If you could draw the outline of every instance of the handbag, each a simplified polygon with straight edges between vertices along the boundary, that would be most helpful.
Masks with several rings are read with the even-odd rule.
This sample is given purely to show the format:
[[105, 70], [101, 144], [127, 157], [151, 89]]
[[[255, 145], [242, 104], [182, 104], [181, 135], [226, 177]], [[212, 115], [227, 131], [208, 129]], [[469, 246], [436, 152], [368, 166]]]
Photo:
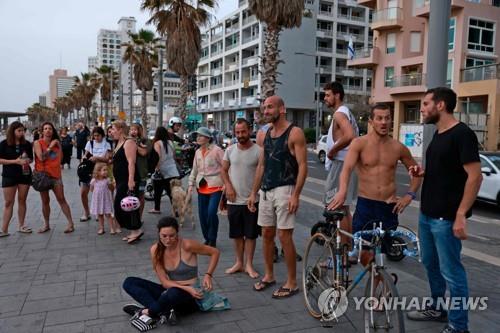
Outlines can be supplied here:
[[43, 167], [43, 171], [39, 171], [35, 170], [33, 171], [32, 180], [32, 185], [35, 190], [39, 192], [44, 192], [53, 189], [54, 185], [54, 181], [48, 174], [45, 170], [45, 161], [43, 161], [42, 164]]

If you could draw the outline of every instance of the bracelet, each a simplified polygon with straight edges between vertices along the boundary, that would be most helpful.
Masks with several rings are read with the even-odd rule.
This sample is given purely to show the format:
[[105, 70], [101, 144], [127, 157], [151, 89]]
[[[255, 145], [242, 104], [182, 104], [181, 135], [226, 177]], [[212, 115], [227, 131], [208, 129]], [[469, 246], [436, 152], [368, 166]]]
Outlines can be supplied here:
[[213, 275], [211, 273], [207, 272], [204, 274], [207, 275], [211, 277], [212, 279]]
[[416, 193], [411, 191], [408, 191], [406, 194], [411, 196], [412, 200], [415, 200], [416, 198]]

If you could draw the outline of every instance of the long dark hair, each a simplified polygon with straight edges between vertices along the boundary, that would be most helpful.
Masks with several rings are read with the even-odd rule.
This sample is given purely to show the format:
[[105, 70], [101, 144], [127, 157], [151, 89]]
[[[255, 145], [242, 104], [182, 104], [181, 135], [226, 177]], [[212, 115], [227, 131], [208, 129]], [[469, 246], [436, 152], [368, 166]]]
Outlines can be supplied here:
[[60, 138], [57, 131], [54, 126], [51, 122], [44, 122], [40, 127], [40, 138], [43, 138], [43, 130], [44, 126], [49, 125], [52, 127], [52, 136], [50, 140], [53, 141], [51, 140], [58, 139], [56, 140], [60, 141]]
[[167, 141], [168, 141], [170, 137], [168, 131], [165, 127], [161, 126], [160, 126], [158, 127], [157, 127], [153, 141], [153, 144], [157, 142], [158, 141], [162, 141], [164, 146], [165, 151], [168, 152], [168, 146]]
[[[175, 229], [178, 234], [179, 229], [179, 225], [177, 221], [174, 217], [166, 216], [168, 217], [163, 217], [159, 220], [157, 225], [158, 233], [159, 235], [159, 233], [162, 228], [171, 227]], [[166, 249], [160, 239], [158, 239], [157, 246], [153, 257], [154, 267], [161, 266], [162, 268], [163, 264], [163, 261], [165, 250]]]
[[[7, 145], [12, 146], [16, 145], [15, 140], [15, 132], [18, 128], [22, 128], [25, 129], [24, 125], [20, 122], [18, 121], [14, 121], [14, 122], [10, 124], [7, 130], [6, 137]], [[20, 140], [20, 144], [24, 144], [26, 141], [24, 137], [24, 135]]]

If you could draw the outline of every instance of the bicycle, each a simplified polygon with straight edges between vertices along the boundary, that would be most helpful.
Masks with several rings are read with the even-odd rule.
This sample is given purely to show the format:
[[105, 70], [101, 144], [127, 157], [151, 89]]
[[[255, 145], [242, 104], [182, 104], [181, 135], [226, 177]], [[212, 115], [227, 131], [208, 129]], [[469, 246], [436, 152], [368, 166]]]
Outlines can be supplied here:
[[[373, 303], [376, 299], [378, 304], [364, 304], [363, 311], [365, 332], [383, 331], [398, 332], [404, 332], [404, 323], [402, 311], [398, 308], [391, 308], [392, 300], [398, 298], [399, 294], [395, 285], [397, 274], [389, 274], [384, 267], [384, 254], [382, 254], [382, 241], [386, 235], [392, 233], [384, 231], [381, 223], [373, 230], [360, 231], [353, 235], [340, 228], [340, 222], [344, 216], [344, 211], [325, 211], [324, 214], [328, 228], [324, 227], [312, 236], [307, 245], [304, 257], [303, 268], [302, 284], [306, 306], [312, 316], [320, 319], [323, 324], [331, 322], [344, 314], [348, 306], [347, 297], [368, 272], [369, 276], [365, 289], [365, 299]], [[354, 239], [356, 246], [367, 246], [374, 254], [374, 259], [351, 281], [349, 277], [349, 253], [347, 244], [341, 245], [341, 234]], [[413, 256], [415, 252], [404, 249], [404, 255]], [[373, 237], [371, 241], [367, 241], [361, 236], [369, 236]], [[360, 261], [361, 251], [358, 252], [358, 261]]]

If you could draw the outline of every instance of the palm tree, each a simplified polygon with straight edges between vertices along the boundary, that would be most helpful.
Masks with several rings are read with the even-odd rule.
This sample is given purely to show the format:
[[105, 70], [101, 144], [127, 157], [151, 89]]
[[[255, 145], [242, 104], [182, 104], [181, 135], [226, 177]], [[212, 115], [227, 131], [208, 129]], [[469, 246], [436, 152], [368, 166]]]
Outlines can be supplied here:
[[33, 123], [37, 123], [39, 125], [46, 121], [51, 121], [49, 122], [55, 123], [57, 119], [58, 114], [54, 109], [49, 107], [43, 106], [39, 103], [35, 103], [27, 109], [28, 120]]
[[98, 85], [97, 78], [96, 74], [90, 73], [81, 73], [81, 78], [75, 75], [75, 85], [73, 89], [74, 93], [74, 96], [78, 102], [77, 106], [78, 105], [84, 108], [85, 112], [85, 120], [86, 124], [90, 124], [90, 109], [92, 106], [92, 101], [96, 94]]
[[141, 115], [143, 128], [147, 129], [147, 92], [153, 89], [153, 68], [157, 66], [157, 57], [155, 49], [155, 45], [159, 40], [159, 38], [155, 38], [154, 32], [142, 29], [136, 34], [129, 34], [131, 41], [122, 45], [126, 47], [123, 59], [124, 63], [132, 63], [133, 69], [134, 79], [138, 88], [142, 91], [142, 108]]
[[282, 29], [288, 29], [301, 26], [302, 18], [304, 11], [304, 0], [249, 0], [249, 9], [259, 20], [267, 25], [262, 61], [262, 81], [263, 97], [266, 98], [275, 94], [277, 78], [277, 72], [278, 66], [281, 61], [279, 58], [279, 35]]
[[181, 93], [178, 107], [175, 114], [183, 119], [186, 119], [186, 105], [188, 94], [188, 77], [194, 74], [197, 68], [201, 52], [201, 36], [199, 26], [206, 24], [209, 20], [211, 16], [209, 10], [214, 8], [216, 4], [216, 0], [198, 0], [195, 8], [190, 0], [143, 0], [141, 6], [141, 10], [150, 10], [151, 16], [147, 23], [154, 23], [159, 34], [167, 37], [166, 47], [167, 63], [170, 69], [177, 73], [181, 77], [180, 89]]
[[69, 113], [72, 109], [72, 107], [70, 99], [67, 95], [62, 97], [58, 97], [54, 102], [54, 108], [59, 115], [61, 115], [64, 120], [64, 123], [67, 124]]
[[[118, 85], [118, 81], [119, 77], [117, 72], [114, 71], [112, 67], [104, 65], [100, 66], [102, 67], [97, 68], [97, 73], [98, 75], [97, 80], [99, 88], [101, 99], [101, 107], [104, 100], [105, 106], [104, 123], [107, 124], [109, 116], [109, 103], [113, 98], [111, 90]], [[102, 109], [101, 114], [102, 116]]]

